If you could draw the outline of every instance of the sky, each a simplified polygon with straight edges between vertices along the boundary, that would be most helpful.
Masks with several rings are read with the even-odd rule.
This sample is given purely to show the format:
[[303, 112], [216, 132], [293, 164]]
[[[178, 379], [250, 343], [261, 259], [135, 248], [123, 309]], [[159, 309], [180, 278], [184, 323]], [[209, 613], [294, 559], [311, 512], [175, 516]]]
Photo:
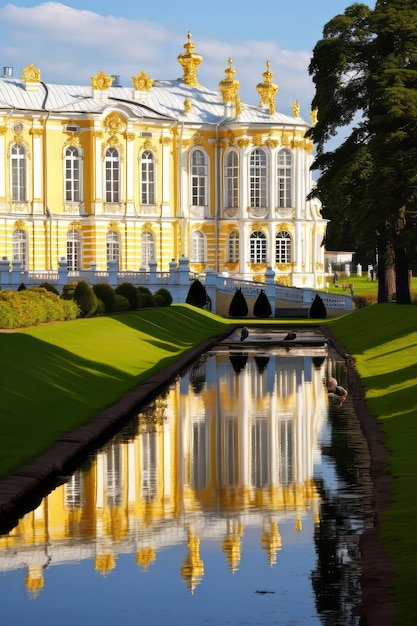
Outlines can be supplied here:
[[[277, 111], [292, 115], [291, 103], [298, 98], [302, 117], [309, 122], [314, 88], [308, 69], [314, 45], [321, 39], [323, 26], [336, 15], [342, 13], [355, 0], [264, 0], [259, 4], [254, 0], [228, 1], [214, 0], [198, 3], [194, 0], [69, 0], [61, 2], [36, 2], [29, 0], [0, 5], [0, 76], [5, 66], [13, 67], [14, 76], [21, 78], [22, 69], [32, 63], [41, 71], [41, 80], [50, 83], [88, 85], [91, 77], [101, 70], [110, 75], [119, 75], [122, 86], [132, 86], [131, 78], [144, 70], [152, 79], [174, 79], [183, 76], [178, 60], [190, 31], [195, 52], [204, 57], [198, 71], [198, 81], [204, 86], [215, 90], [226, 76], [225, 70], [231, 57], [240, 85], [239, 95], [243, 103], [258, 105], [260, 100], [255, 86], [263, 80], [267, 60], [279, 89], [276, 98]], [[375, 0], [363, 2], [374, 8]]]

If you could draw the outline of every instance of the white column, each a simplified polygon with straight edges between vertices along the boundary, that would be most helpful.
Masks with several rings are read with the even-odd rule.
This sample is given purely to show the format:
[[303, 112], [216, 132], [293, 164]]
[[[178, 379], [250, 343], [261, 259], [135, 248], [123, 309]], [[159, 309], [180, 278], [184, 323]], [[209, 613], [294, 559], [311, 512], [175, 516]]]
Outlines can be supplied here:
[[126, 216], [134, 216], [134, 183], [136, 179], [135, 174], [135, 167], [137, 167], [137, 161], [135, 160], [134, 147], [134, 137], [133, 133], [127, 133], [126, 150], [126, 177], [125, 182], [126, 196], [125, 200], [126, 204]]
[[32, 129], [33, 141], [32, 166], [33, 178], [32, 176], [33, 184], [33, 191], [32, 195], [33, 201], [33, 213], [43, 213], [43, 166], [42, 151], [43, 129], [37, 128]]
[[[2, 130], [0, 133], [0, 204], [5, 198], [5, 192], [6, 194], [5, 187], [6, 176], [5, 149], [5, 135]], [[0, 122], [0, 129], [2, 124], [4, 122]]]
[[102, 149], [101, 151], [103, 135], [102, 130], [94, 130], [94, 182], [93, 186], [94, 200], [92, 204], [93, 208], [93, 213], [100, 214], [103, 212], [103, 172]]

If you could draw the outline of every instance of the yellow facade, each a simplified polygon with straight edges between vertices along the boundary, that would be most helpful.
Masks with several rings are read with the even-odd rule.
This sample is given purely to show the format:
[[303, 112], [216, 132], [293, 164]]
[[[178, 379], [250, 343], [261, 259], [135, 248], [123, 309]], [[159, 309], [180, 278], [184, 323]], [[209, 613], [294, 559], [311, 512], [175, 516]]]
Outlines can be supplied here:
[[41, 82], [41, 71], [31, 66], [23, 70], [21, 79], [8, 76], [0, 79], [0, 255], [31, 272], [54, 271], [63, 257], [72, 273], [92, 268], [106, 272], [110, 260], [116, 260], [119, 271], [132, 272], [156, 262], [159, 271], [167, 271], [171, 260], [186, 256], [193, 272], [210, 270], [255, 279], [271, 266], [276, 272], [279, 284], [316, 287], [324, 284], [324, 251], [321, 246], [326, 226], [317, 203], [306, 199], [313, 185], [310, 172], [312, 143], [304, 137], [309, 125], [299, 117], [299, 106], [293, 105], [293, 117], [278, 112], [275, 105], [276, 88], [269, 66], [257, 88], [261, 99], [258, 107], [241, 103], [231, 60], [217, 92], [198, 85], [197, 69], [203, 58], [193, 51], [190, 33], [179, 60], [184, 72], [181, 80], [155, 81], [142, 72], [132, 78], [131, 87], [113, 86], [113, 79], [101, 71], [91, 78], [91, 86], [51, 85]]

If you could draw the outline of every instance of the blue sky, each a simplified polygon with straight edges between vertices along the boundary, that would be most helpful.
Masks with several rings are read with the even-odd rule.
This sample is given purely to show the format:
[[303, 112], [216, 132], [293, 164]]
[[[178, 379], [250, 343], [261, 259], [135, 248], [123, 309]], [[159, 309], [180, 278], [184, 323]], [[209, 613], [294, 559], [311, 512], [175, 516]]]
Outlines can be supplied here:
[[[314, 89], [308, 73], [308, 66], [314, 45], [321, 37], [324, 24], [351, 4], [354, 0], [276, 0], [228, 2], [216, 0], [198, 4], [193, 0], [157, 0], [69, 0], [65, 2], [34, 2], [29, 0], [0, 5], [0, 72], [4, 66], [13, 66], [15, 76], [20, 78], [22, 69], [31, 63], [41, 70], [41, 79], [47, 82], [89, 84], [90, 77], [102, 69], [108, 74], [118, 74], [123, 85], [131, 86], [131, 78], [143, 70], [153, 79], [171, 79], [180, 77], [182, 73], [177, 57], [182, 51], [189, 30], [196, 50], [204, 58], [198, 72], [199, 82], [209, 88], [217, 88], [231, 57], [241, 86], [239, 94], [243, 102], [258, 104], [257, 84], [263, 80], [267, 60], [279, 89], [276, 99], [277, 109], [285, 113], [291, 113], [291, 102], [299, 98], [302, 117], [308, 121]], [[366, 3], [372, 7], [376, 4], [373, 0]]]

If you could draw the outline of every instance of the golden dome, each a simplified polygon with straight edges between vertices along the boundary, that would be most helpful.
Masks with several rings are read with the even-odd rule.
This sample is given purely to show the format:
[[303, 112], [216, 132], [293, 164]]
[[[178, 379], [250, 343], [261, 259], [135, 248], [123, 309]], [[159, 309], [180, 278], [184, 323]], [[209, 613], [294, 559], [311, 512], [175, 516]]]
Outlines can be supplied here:
[[237, 73], [232, 67], [232, 60], [230, 57], [228, 61], [229, 66], [225, 70], [227, 78], [223, 79], [219, 84], [219, 87], [222, 94], [223, 99], [223, 103], [235, 102], [237, 97], [240, 84], [238, 80], [232, 77]]
[[184, 46], [186, 52], [179, 55], [178, 60], [183, 68], [183, 83], [192, 87], [198, 87], [200, 86], [197, 80], [197, 69], [202, 61], [202, 56], [193, 52], [195, 45], [191, 41], [191, 33], [188, 31], [187, 38], [187, 42]]
[[268, 106], [270, 114], [271, 115], [276, 112], [275, 101], [275, 96], [278, 91], [278, 85], [273, 82], [272, 83], [273, 73], [269, 71], [270, 65], [269, 60], [266, 63], [266, 71], [263, 73], [264, 81], [258, 84], [256, 88], [260, 96], [260, 102], [259, 106], [262, 107]]

